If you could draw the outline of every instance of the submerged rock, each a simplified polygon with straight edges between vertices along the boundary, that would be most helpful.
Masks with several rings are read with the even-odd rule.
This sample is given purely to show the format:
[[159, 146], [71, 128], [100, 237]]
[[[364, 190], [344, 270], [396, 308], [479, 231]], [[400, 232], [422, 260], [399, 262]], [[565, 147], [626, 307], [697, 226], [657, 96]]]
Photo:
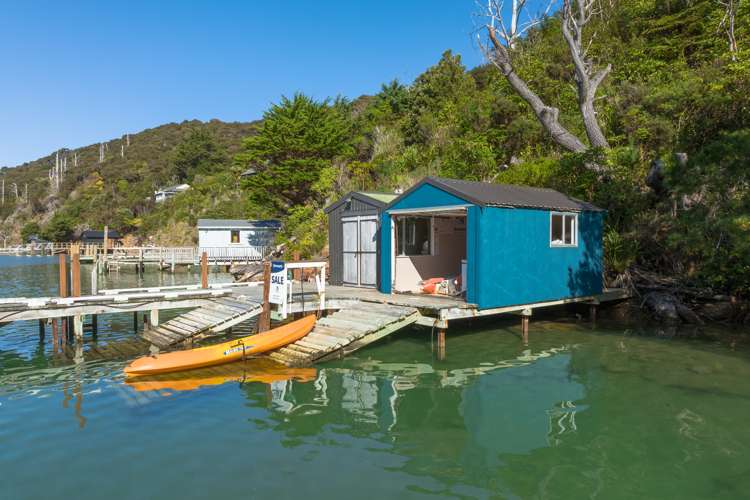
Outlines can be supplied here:
[[644, 298], [643, 304], [650, 312], [654, 318], [661, 322], [668, 324], [678, 324], [682, 323], [693, 324], [704, 324], [699, 316], [674, 295], [667, 292], [650, 292]]
[[699, 309], [700, 314], [714, 321], [722, 321], [731, 320], [735, 313], [733, 304], [728, 301], [722, 301], [720, 302], [710, 302], [702, 305]]

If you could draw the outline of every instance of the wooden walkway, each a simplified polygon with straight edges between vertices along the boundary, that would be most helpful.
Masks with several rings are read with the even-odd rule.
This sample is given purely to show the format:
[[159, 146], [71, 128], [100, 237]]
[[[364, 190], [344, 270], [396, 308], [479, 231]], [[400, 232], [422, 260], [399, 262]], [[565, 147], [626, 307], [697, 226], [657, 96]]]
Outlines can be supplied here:
[[262, 304], [235, 298], [216, 298], [206, 304], [157, 326], [152, 327], [144, 331], [143, 337], [160, 349], [169, 347], [189, 341], [195, 341], [208, 335], [222, 332], [233, 326], [259, 315], [262, 310]]
[[360, 303], [345, 309], [340, 310], [318, 320], [312, 332], [295, 343], [271, 353], [269, 357], [287, 366], [301, 366], [345, 356], [375, 341], [416, 322], [420, 315], [416, 308], [384, 304]]

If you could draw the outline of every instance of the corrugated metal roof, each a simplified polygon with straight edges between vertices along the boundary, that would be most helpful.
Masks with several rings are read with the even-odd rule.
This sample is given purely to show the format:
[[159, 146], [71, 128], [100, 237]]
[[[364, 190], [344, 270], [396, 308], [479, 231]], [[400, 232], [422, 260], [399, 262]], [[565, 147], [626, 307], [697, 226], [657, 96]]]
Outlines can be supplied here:
[[425, 182], [477, 205], [488, 206], [527, 208], [537, 208], [553, 210], [588, 211], [601, 211], [603, 210], [590, 203], [573, 198], [552, 189], [462, 180], [434, 177], [427, 177], [421, 181], [396, 199], [391, 204], [406, 196]]
[[387, 204], [394, 200], [398, 195], [390, 193], [368, 192], [361, 191], [356, 193], [358, 193], [362, 195], [382, 202]]
[[198, 219], [197, 224], [198, 228], [211, 229], [257, 229], [261, 228], [278, 229], [281, 227], [281, 223], [276, 220], [244, 220], [222, 219]]
[[364, 192], [359, 192], [353, 191], [348, 193], [344, 196], [324, 209], [324, 213], [329, 213], [336, 209], [353, 198], [356, 198], [378, 209], [384, 207], [398, 196], [390, 193]]

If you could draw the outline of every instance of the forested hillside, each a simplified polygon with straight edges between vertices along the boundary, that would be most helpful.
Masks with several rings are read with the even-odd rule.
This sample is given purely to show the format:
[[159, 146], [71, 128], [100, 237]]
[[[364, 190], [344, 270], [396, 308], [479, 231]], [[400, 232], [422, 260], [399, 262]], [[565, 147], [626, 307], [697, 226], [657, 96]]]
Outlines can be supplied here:
[[[681, 283], [739, 295], [750, 293], [750, 51], [749, 2], [735, 2], [731, 45], [725, 5], [714, 0], [608, 0], [586, 20], [577, 39], [575, 19], [558, 13], [494, 50], [485, 30], [479, 29], [493, 64], [472, 68], [463, 67], [460, 56], [449, 51], [410, 84], [387, 82], [377, 95], [318, 102], [302, 94], [280, 99], [256, 125], [185, 123], [144, 132], [142, 145], [134, 136], [120, 159], [121, 138], [110, 142], [105, 161], [99, 165], [97, 144], [80, 152], [81, 172], [72, 171], [68, 151], [68, 171], [59, 195], [50, 195], [47, 171], [55, 155], [6, 173], [6, 182], [29, 183], [29, 206], [10, 218], [24, 220], [60, 204], [52, 220], [37, 216], [42, 232], [53, 237], [58, 227], [100, 226], [105, 222], [123, 231], [177, 242], [189, 234], [197, 216], [246, 217], [281, 217], [285, 222], [283, 238], [307, 255], [317, 253], [326, 244], [324, 205], [350, 189], [384, 190], [407, 187], [424, 174], [551, 187], [608, 209], [605, 248], [610, 280], [636, 269], [675, 279]], [[147, 199], [155, 186], [180, 179], [189, 181], [194, 189], [156, 208]], [[519, 78], [545, 107], [538, 114], [519, 90]], [[582, 79], [597, 80], [590, 95], [582, 96]], [[241, 180], [238, 173], [253, 167], [257, 175]], [[11, 215], [7, 183], [3, 217]], [[575, 139], [580, 147], [566, 147], [564, 136]], [[552, 137], [550, 123], [565, 133]], [[472, 19], [456, 20], [471, 29]]]
[[[161, 126], [100, 143], [74, 149], [62, 149], [47, 156], [14, 168], [3, 168], [2, 175], [5, 184], [4, 200], [0, 208], [3, 232], [10, 242], [35, 234], [57, 241], [69, 239], [76, 231], [88, 228], [102, 229], [105, 223], [125, 234], [141, 232], [144, 217], [154, 209], [153, 195], [155, 190], [168, 185], [184, 182], [201, 182], [203, 178], [225, 170], [229, 158], [237, 151], [242, 139], [253, 133], [252, 123], [227, 123], [214, 120], [209, 122], [189, 121]], [[213, 201], [217, 205], [222, 202], [218, 197]], [[190, 151], [191, 146], [197, 147], [200, 151]]]

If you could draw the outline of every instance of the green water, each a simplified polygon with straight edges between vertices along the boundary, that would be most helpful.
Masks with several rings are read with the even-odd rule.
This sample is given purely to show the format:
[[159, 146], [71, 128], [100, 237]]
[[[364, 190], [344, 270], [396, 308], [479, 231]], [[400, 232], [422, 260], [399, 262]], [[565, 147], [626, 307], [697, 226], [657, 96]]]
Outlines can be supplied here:
[[[437, 361], [430, 347], [430, 330], [407, 330], [350, 358], [314, 368], [308, 381], [280, 380], [271, 383], [233, 381], [186, 391], [167, 389], [140, 391], [124, 383], [121, 371], [127, 359], [89, 361], [76, 365], [39, 342], [34, 323], [10, 324], [0, 330], [0, 498], [439, 498], [742, 498], [750, 495], [750, 352], [707, 341], [668, 340], [653, 329], [602, 322], [596, 328], [572, 322], [533, 321], [529, 348], [520, 345], [516, 320], [448, 331], [447, 360]], [[2, 296], [27, 295], [53, 289], [57, 270], [49, 261], [11, 258], [0, 262]], [[132, 315], [102, 318], [96, 344], [87, 338], [85, 350], [132, 340]], [[145, 275], [146, 283], [196, 277]], [[137, 278], [123, 274], [118, 284], [130, 287]], [[244, 368], [246, 379], [254, 378], [252, 363]]]

